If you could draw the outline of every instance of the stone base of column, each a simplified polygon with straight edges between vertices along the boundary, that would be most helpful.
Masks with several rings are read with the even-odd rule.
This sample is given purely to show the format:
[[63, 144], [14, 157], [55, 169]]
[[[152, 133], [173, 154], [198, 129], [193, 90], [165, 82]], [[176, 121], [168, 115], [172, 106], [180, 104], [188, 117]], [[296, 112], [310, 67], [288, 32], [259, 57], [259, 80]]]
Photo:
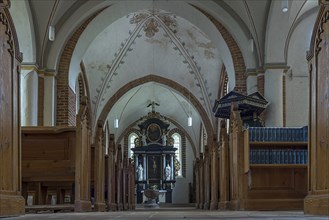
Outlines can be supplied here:
[[305, 214], [322, 215], [329, 215], [329, 194], [324, 194], [326, 195], [308, 195], [304, 200], [304, 212]]
[[219, 202], [218, 205], [218, 209], [223, 210], [228, 210], [229, 208], [229, 202], [227, 201], [221, 201], [223, 202]]
[[119, 204], [117, 204], [117, 210], [119, 211], [123, 211], [123, 204], [121, 203]]
[[90, 201], [82, 200], [76, 200], [74, 204], [74, 211], [77, 212], [88, 212], [92, 211], [91, 203]]
[[135, 210], [136, 208], [135, 204], [129, 204], [129, 210]]
[[210, 210], [217, 210], [218, 208], [218, 202], [211, 202], [210, 205]]
[[203, 203], [199, 203], [198, 207], [199, 209], [203, 209]]
[[107, 203], [108, 212], [109, 211], [117, 211], [117, 205], [114, 203]]
[[18, 195], [4, 195], [0, 193], [0, 217], [4, 217], [15, 216], [24, 215], [25, 213], [25, 200], [22, 196]]
[[129, 210], [129, 205], [128, 204], [124, 204], [123, 206], [124, 210]]
[[210, 206], [209, 202], [207, 202], [203, 204], [203, 209], [205, 210], [209, 210]]
[[107, 211], [106, 210], [106, 204], [104, 203], [95, 203], [94, 206], [94, 211], [103, 212]]
[[232, 210], [240, 210], [240, 201], [238, 200], [232, 200], [234, 201], [230, 201], [229, 205], [229, 209]]

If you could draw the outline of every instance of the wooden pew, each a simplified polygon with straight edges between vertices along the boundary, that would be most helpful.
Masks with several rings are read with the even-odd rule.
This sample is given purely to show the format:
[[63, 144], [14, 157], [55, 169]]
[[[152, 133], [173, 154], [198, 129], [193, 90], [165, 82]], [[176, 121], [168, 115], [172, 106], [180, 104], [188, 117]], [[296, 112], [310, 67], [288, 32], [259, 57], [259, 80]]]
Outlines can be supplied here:
[[54, 198], [52, 201], [52, 197], [56, 197], [56, 204], [74, 203], [74, 195], [75, 167], [75, 161], [76, 131], [74, 127], [24, 127], [21, 129], [22, 135], [22, 181], [23, 195], [27, 205], [28, 196], [33, 195], [32, 205], [40, 205], [44, 208], [54, 203]]

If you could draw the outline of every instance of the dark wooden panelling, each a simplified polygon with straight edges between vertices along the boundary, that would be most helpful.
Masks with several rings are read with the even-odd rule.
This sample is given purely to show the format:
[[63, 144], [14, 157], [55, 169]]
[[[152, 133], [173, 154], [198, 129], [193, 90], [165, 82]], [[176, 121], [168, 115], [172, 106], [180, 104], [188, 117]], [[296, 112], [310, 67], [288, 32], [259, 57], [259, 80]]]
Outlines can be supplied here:
[[329, 215], [329, 174], [328, 170], [329, 158], [329, 68], [328, 61], [329, 53], [328, 49], [329, 35], [329, 10], [328, 1], [320, 0], [321, 7], [314, 27], [310, 49], [308, 56], [310, 75], [310, 113], [309, 117], [310, 121], [309, 137], [309, 185], [308, 189], [309, 193], [304, 202], [304, 212], [308, 214], [314, 214]]
[[27, 127], [22, 129], [22, 174], [23, 182], [36, 180], [41, 181], [61, 181], [65, 180], [70, 181], [74, 180], [75, 160], [75, 128], [57, 128]]
[[18, 40], [14, 26], [8, 9], [9, 5], [9, 1], [0, 1], [0, 216], [19, 215], [24, 213], [24, 201], [21, 195], [21, 183], [20, 160], [21, 156], [20, 145], [19, 108], [19, 66], [22, 59], [19, 51]]

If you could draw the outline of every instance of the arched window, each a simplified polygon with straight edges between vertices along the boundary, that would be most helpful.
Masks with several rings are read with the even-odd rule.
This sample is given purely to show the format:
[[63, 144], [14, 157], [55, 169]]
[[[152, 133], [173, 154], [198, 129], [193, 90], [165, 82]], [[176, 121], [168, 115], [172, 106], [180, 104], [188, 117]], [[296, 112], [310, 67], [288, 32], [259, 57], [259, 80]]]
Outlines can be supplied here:
[[128, 157], [131, 158], [133, 157], [133, 151], [130, 149], [133, 149], [135, 146], [135, 139], [138, 137], [136, 133], [132, 133], [129, 135], [128, 142]]
[[182, 176], [182, 140], [181, 136], [177, 133], [174, 133], [172, 136], [172, 137], [174, 141], [173, 147], [177, 149], [175, 153], [176, 159], [179, 163], [179, 165], [178, 176]]

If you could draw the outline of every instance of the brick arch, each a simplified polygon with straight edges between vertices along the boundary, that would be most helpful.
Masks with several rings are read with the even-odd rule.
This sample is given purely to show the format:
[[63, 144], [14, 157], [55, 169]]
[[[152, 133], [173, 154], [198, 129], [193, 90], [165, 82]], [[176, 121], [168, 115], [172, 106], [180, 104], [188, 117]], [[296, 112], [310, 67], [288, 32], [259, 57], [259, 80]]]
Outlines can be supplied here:
[[96, 16], [102, 12], [105, 8], [98, 11], [85, 20], [81, 26], [77, 28], [68, 41], [65, 46], [61, 54], [60, 59], [58, 66], [58, 71], [56, 84], [57, 94], [56, 120], [56, 126], [73, 126], [75, 121], [75, 105], [75, 94], [69, 86], [69, 68], [72, 56], [76, 45], [81, 35], [88, 25]]
[[195, 107], [199, 114], [206, 129], [208, 137], [214, 136], [214, 130], [212, 126], [211, 121], [202, 105], [194, 95], [189, 92], [189, 90], [178, 83], [174, 81], [160, 76], [154, 75], [150, 75], [134, 80], [128, 83], [122, 87], [114, 94], [112, 96], [107, 102], [97, 120], [101, 120], [105, 121], [109, 112], [116, 102], [125, 94], [130, 90], [140, 85], [150, 82], [155, 82], [160, 84], [165, 85], [177, 91], [183, 96], [190, 100], [191, 104]]
[[[141, 134], [139, 130], [135, 128], [131, 128], [127, 129], [124, 133], [123, 142], [124, 147], [123, 147], [124, 152], [125, 152], [129, 153], [128, 152], [129, 139], [128, 139], [131, 134], [134, 133], [140, 136]], [[118, 140], [118, 143], [122, 142], [120, 141], [122, 140]]]
[[[70, 105], [75, 105], [75, 101], [73, 97], [73, 92], [69, 87], [69, 83], [68, 79], [70, 62], [76, 45], [81, 35], [91, 21], [105, 9], [108, 7], [106, 7], [101, 9], [88, 18], [73, 34], [66, 44], [61, 56], [58, 67], [57, 84], [57, 98], [56, 121], [56, 125], [62, 125], [64, 126], [71, 125], [71, 122], [74, 121], [75, 115], [71, 110]], [[242, 53], [236, 42], [232, 36], [224, 26], [217, 20], [211, 15], [202, 9], [192, 5], [194, 7], [206, 16], [216, 27], [221, 34], [227, 45], [230, 51], [232, 56], [234, 69], [235, 73], [235, 86], [234, 90], [246, 94], [247, 92], [247, 85], [245, 71], [246, 73], [246, 68]], [[209, 119], [209, 123], [206, 128], [208, 134], [213, 134], [212, 127]], [[202, 113], [198, 110], [202, 118], [204, 123], [207, 122], [203, 119], [205, 119], [206, 115], [201, 114]], [[202, 106], [198, 108], [202, 108]]]
[[247, 94], [247, 87], [246, 68], [243, 56], [241, 51], [238, 45], [235, 40], [229, 32], [218, 20], [208, 13], [200, 8], [194, 5], [191, 5], [194, 7], [202, 13], [214, 24], [217, 29], [221, 34], [229, 49], [232, 57], [235, 74], [235, 86], [234, 90], [244, 94]]

